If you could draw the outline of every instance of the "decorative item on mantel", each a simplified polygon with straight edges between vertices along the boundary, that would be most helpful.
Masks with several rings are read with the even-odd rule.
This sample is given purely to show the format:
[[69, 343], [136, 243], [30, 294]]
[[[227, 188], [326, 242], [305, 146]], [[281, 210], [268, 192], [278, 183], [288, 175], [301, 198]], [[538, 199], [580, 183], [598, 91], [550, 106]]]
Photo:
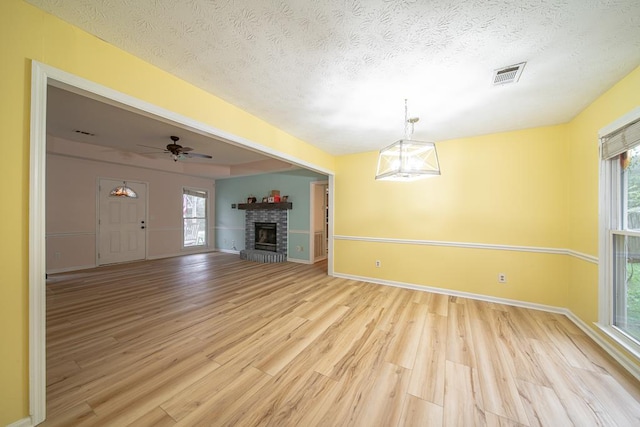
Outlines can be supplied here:
[[289, 200], [289, 196], [280, 196], [280, 190], [271, 190], [268, 196], [264, 197], [263, 196], [260, 203], [255, 196], [251, 195], [247, 198], [247, 203], [242, 203], [238, 204], [238, 209], [243, 210], [288, 210], [293, 209], [292, 204]]
[[279, 202], [270, 202], [264, 201], [260, 203], [239, 203], [236, 207], [240, 210], [289, 210], [293, 209], [292, 203], [281, 199]]
[[279, 190], [271, 190], [270, 194], [268, 198], [268, 202], [271, 203], [278, 203], [281, 201], [280, 192]]

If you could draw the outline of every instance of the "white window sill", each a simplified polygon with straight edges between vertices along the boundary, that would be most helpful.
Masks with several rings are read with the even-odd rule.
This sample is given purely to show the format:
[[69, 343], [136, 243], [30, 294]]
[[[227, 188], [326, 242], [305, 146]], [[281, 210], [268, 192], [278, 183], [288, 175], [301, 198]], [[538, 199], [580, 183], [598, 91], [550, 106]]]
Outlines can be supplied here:
[[595, 325], [605, 334], [613, 340], [632, 355], [636, 360], [640, 361], [640, 345], [636, 341], [632, 339], [615, 327], [610, 325], [605, 325], [596, 322]]

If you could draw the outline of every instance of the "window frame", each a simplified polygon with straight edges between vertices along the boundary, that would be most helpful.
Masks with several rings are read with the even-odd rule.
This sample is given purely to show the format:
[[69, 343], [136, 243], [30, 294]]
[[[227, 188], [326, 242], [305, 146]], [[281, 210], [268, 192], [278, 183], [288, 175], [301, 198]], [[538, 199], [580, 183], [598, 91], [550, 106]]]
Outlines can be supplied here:
[[[181, 200], [182, 212], [181, 218], [182, 222], [182, 249], [185, 250], [208, 248], [209, 246], [209, 232], [210, 202], [209, 191], [205, 189], [192, 187], [182, 186], [182, 196]], [[196, 237], [196, 244], [192, 245], [185, 245], [186, 220], [191, 220], [193, 219], [204, 219], [205, 224], [204, 231], [204, 242], [201, 244], [197, 244], [198, 241]], [[205, 217], [185, 217], [184, 208], [184, 196], [189, 195], [197, 197], [197, 194], [188, 194], [193, 193], [204, 194], [205, 204]]]
[[626, 221], [622, 217], [622, 201], [623, 195], [622, 188], [625, 184], [622, 179], [621, 168], [618, 155], [607, 159], [603, 158], [603, 138], [640, 119], [640, 107], [619, 118], [599, 131], [599, 224], [599, 242], [598, 319], [595, 325], [604, 333], [636, 358], [640, 360], [640, 343], [619, 328], [614, 323], [614, 285], [613, 281], [615, 264], [613, 249], [615, 235], [633, 236], [638, 237], [640, 233], [627, 230], [620, 223]]

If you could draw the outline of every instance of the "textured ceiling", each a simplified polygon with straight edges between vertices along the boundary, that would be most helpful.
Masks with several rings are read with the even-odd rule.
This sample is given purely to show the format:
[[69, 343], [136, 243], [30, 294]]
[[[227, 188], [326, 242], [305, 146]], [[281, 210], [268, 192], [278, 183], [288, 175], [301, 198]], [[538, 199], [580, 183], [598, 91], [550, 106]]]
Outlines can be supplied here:
[[[442, 140], [566, 122], [640, 63], [640, 0], [473, 0], [293, 0], [27, 0], [32, 4], [220, 97], [294, 135], [335, 155], [380, 149], [403, 136], [404, 98], [408, 98], [410, 115], [421, 117], [415, 132], [415, 139]], [[519, 83], [492, 87], [492, 70], [525, 61], [528, 61]]]

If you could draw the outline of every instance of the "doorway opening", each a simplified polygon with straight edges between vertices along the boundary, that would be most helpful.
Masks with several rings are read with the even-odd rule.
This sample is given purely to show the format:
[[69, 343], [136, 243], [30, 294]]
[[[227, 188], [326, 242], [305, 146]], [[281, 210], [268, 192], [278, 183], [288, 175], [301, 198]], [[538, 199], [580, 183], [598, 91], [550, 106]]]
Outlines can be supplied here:
[[[43, 422], [46, 416], [46, 227], [46, 215], [45, 192], [46, 185], [47, 91], [49, 85], [118, 106], [126, 110], [138, 112], [195, 132], [225, 141], [231, 144], [263, 152], [271, 157], [283, 159], [309, 169], [329, 175], [329, 186], [333, 186], [333, 172], [256, 143], [186, 117], [125, 94], [36, 61], [32, 61], [30, 149], [29, 212], [29, 395], [31, 420], [34, 425]], [[328, 274], [333, 275], [330, 240], [328, 255]]]

